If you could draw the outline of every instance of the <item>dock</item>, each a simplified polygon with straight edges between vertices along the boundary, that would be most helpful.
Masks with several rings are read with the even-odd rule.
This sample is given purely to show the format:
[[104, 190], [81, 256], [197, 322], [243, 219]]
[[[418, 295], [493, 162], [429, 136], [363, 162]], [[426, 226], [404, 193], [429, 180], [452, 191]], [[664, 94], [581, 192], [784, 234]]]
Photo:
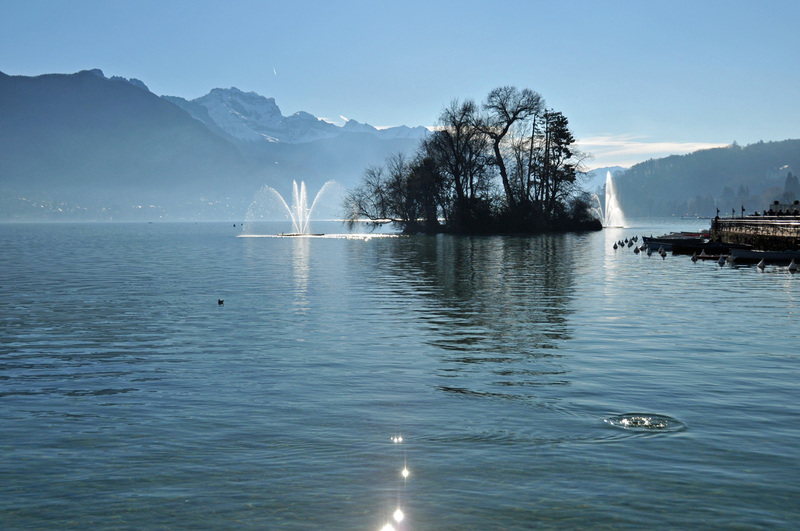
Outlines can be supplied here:
[[756, 249], [780, 251], [785, 250], [800, 250], [800, 216], [783, 215], [785, 216], [749, 216], [741, 218], [721, 218], [717, 217], [712, 220], [710, 234], [713, 241], [731, 244], [749, 245]]

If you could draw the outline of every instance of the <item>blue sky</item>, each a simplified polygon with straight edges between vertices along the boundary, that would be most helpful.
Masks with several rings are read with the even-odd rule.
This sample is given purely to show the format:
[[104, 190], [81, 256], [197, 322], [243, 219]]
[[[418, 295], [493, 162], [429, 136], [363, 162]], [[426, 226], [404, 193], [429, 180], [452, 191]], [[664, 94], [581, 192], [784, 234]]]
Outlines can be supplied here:
[[301, 110], [341, 124], [345, 117], [378, 126], [433, 125], [441, 110], [452, 98], [479, 100], [498, 85], [514, 85], [539, 91], [550, 107], [565, 114], [583, 148], [595, 155], [589, 166], [623, 165], [715, 145], [800, 138], [800, 4], [797, 0], [587, 1], [317, 1], [23, 0], [0, 0], [0, 71], [12, 75], [34, 75], [100, 68], [107, 74], [142, 79], [155, 94], [196, 98], [216, 87], [235, 87], [274, 98], [285, 116]]

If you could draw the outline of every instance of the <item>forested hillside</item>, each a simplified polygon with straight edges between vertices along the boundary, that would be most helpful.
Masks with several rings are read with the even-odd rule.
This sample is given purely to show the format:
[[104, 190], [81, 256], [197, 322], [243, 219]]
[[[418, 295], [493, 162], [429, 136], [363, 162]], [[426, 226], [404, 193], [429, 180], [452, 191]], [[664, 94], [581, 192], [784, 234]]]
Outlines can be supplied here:
[[800, 168], [800, 140], [787, 140], [776, 142], [760, 142], [742, 147], [735, 143], [727, 147], [698, 151], [690, 154], [651, 160], [635, 165], [617, 178], [617, 190], [622, 208], [627, 216], [662, 216], [681, 215], [714, 216], [718, 207], [722, 213], [740, 212], [742, 205], [750, 212], [766, 208], [775, 200], [790, 202], [800, 197], [797, 173]]

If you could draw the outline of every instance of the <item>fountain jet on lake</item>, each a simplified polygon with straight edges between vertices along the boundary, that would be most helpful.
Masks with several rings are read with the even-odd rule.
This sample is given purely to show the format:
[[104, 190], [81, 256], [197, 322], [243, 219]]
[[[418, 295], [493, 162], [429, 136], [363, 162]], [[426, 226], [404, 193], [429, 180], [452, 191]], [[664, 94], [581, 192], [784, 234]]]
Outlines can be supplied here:
[[[315, 203], [309, 209], [305, 182], [301, 181], [299, 188], [295, 179], [293, 182], [293, 202], [290, 214], [292, 219], [294, 232], [300, 234], [307, 234], [309, 221], [311, 212]], [[318, 192], [317, 197], [320, 196]]]
[[600, 205], [600, 201], [595, 193], [594, 197], [598, 204], [598, 208], [593, 210], [598, 213], [604, 227], [621, 227], [625, 226], [626, 221], [622, 210], [619, 204], [615, 187], [609, 170], [606, 177], [605, 194], [605, 200], [604, 205]]
[[336, 183], [332, 180], [326, 182], [318, 192], [309, 206], [306, 185], [302, 180], [299, 185], [294, 179], [292, 191], [292, 205], [287, 204], [282, 195], [275, 189], [266, 185], [259, 190], [249, 208], [245, 221], [245, 232], [249, 232], [251, 222], [262, 220], [269, 217], [281, 216], [285, 219], [289, 218], [292, 222], [292, 235], [309, 235], [309, 222], [319, 199], [328, 188]]

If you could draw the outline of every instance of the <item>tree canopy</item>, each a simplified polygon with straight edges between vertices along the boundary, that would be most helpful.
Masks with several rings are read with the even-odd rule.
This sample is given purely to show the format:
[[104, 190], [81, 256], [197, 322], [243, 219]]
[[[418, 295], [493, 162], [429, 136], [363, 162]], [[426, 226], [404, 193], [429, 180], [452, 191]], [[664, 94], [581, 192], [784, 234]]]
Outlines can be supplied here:
[[364, 219], [377, 223], [392, 222], [407, 232], [496, 233], [526, 233], [553, 230], [598, 229], [601, 224], [589, 214], [588, 201], [576, 185], [583, 154], [575, 149], [567, 118], [561, 113], [547, 108], [543, 98], [533, 90], [504, 86], [491, 91], [481, 105], [471, 100], [453, 100], [441, 112], [434, 132], [420, 144], [415, 154], [409, 157], [394, 155], [388, 158], [383, 166], [367, 168], [360, 185], [349, 193], [345, 201], [346, 218], [351, 224]]

